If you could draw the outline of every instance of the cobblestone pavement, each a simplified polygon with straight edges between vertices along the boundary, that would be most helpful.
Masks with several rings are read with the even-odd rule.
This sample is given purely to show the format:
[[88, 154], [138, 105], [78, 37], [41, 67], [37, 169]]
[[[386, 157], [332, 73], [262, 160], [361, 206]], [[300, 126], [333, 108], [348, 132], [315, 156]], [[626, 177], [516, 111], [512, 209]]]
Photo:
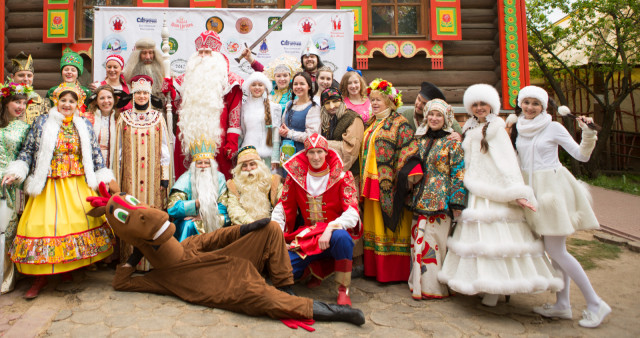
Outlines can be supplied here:
[[[638, 254], [625, 249], [620, 258], [588, 272], [595, 288], [613, 309], [613, 313], [598, 330], [580, 328], [577, 323], [585, 304], [576, 286], [572, 285], [573, 321], [544, 319], [530, 311], [532, 306], [554, 301], [554, 296], [547, 292], [534, 295], [513, 295], [509, 303], [500, 302], [494, 309], [482, 306], [478, 297], [458, 295], [445, 300], [415, 301], [411, 298], [406, 284], [383, 285], [371, 280], [359, 278], [353, 280], [351, 293], [354, 306], [363, 310], [368, 322], [361, 327], [340, 323], [315, 323], [316, 332], [310, 333], [301, 329], [293, 330], [273, 319], [251, 317], [226, 311], [188, 304], [176, 298], [142, 293], [127, 293], [114, 291], [110, 284], [114, 271], [107, 268], [96, 271], [78, 271], [74, 273], [75, 282], [67, 284], [53, 279], [37, 299], [28, 302], [21, 297], [29, 285], [30, 279], [20, 281], [16, 291], [0, 297], [0, 336], [15, 337], [50, 336], [55, 337], [140, 337], [208, 336], [245, 337], [346, 336], [399, 337], [405, 338], [430, 336], [441, 337], [474, 337], [478, 336], [521, 337], [576, 336], [585, 337], [640, 337], [640, 326], [637, 321], [640, 316]], [[312, 290], [300, 285], [294, 286], [297, 294], [331, 302], [335, 300], [333, 280], [326, 280], [321, 287]]]

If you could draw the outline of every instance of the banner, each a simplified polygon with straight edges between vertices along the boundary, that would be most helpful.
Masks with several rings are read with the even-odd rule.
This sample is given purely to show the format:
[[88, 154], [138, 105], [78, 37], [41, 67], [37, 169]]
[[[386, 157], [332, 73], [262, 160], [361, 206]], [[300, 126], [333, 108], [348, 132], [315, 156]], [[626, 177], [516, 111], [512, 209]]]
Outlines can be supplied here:
[[[245, 78], [254, 71], [244, 59], [239, 65], [234, 59], [243, 51], [245, 43], [249, 45], [255, 41], [274, 23], [288, 11], [284, 9], [234, 9], [103, 7], [96, 7], [94, 20], [93, 59], [93, 81], [101, 81], [106, 78], [105, 60], [108, 55], [119, 54], [127, 62], [137, 40], [144, 37], [153, 38], [160, 50], [162, 41], [161, 34], [164, 19], [166, 18], [170, 39], [171, 69], [175, 76], [184, 73], [188, 58], [196, 52], [194, 40], [205, 30], [215, 30], [219, 35], [223, 43], [222, 52], [227, 55], [230, 62], [230, 70]], [[310, 38], [318, 48], [322, 62], [334, 70], [334, 77], [339, 80], [346, 71], [347, 66], [352, 66], [353, 54], [353, 12], [349, 10], [319, 10], [299, 9], [294, 12], [274, 31], [253, 50], [255, 59], [265, 66], [274, 58], [285, 53], [299, 58]]]

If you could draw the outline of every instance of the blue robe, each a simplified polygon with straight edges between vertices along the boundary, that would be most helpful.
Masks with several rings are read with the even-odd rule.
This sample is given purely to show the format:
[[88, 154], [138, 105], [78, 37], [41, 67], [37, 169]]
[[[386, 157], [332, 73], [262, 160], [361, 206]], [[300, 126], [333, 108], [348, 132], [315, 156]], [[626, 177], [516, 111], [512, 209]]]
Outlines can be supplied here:
[[[187, 171], [177, 180], [171, 190], [170, 201], [168, 211], [169, 216], [173, 218], [176, 229], [174, 236], [181, 242], [188, 237], [202, 233], [202, 229], [199, 230], [197, 224], [192, 220], [185, 220], [186, 217], [195, 217], [199, 215], [193, 195], [191, 184], [191, 172]], [[218, 186], [218, 197], [222, 196], [227, 191], [225, 178], [223, 173], [217, 172]], [[230, 225], [230, 220], [228, 215], [226, 206], [218, 202], [217, 206], [219, 214], [224, 217], [224, 226]], [[178, 200], [175, 200], [179, 194], [182, 195]], [[186, 199], [183, 198], [186, 193]]]

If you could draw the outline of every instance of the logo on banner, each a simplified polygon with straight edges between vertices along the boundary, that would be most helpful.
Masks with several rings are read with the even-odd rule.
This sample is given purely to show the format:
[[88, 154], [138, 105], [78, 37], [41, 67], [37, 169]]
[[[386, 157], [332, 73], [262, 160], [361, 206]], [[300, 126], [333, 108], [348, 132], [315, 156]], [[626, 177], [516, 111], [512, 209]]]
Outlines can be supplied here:
[[[268, 17], [268, 28], [266, 29], [270, 29], [277, 21], [281, 19], [281, 17], [277, 16], [275, 17]], [[282, 24], [279, 24], [277, 28], [274, 29], [274, 31], [282, 31]]]
[[328, 53], [332, 50], [335, 50], [335, 41], [328, 35], [324, 33], [314, 35], [313, 40], [316, 47], [321, 55], [324, 55]]
[[224, 27], [224, 23], [223, 21], [220, 17], [216, 16], [211, 16], [213, 17], [208, 18], [206, 22], [206, 29], [209, 31], [213, 31], [219, 34], [223, 31]]
[[172, 37], [169, 37], [168, 41], [169, 45], [169, 54], [172, 55], [176, 53], [178, 49], [178, 43], [176, 39]]
[[331, 18], [331, 37], [344, 37], [344, 32], [342, 28], [342, 21], [340, 17], [340, 16], [337, 15]]
[[268, 58], [270, 57], [269, 52], [269, 48], [266, 39], [264, 39], [259, 46], [259, 51], [257, 56], [259, 57]]
[[119, 54], [127, 50], [127, 45], [126, 40], [117, 34], [111, 34], [105, 38], [102, 42], [102, 50], [106, 52], [106, 54]]
[[248, 18], [246, 17], [242, 17], [236, 21], [236, 29], [239, 33], [244, 34], [251, 32], [253, 25], [252, 21]]
[[110, 29], [115, 32], [121, 32], [125, 30], [126, 19], [122, 16], [120, 15], [115, 15], [110, 18], [109, 23]]
[[137, 16], [136, 21], [140, 30], [144, 30], [151, 31], [155, 30], [157, 24], [157, 20], [156, 18], [138, 17]]
[[170, 65], [171, 71], [177, 74], [181, 74], [185, 73], [187, 64], [187, 60], [183, 59], [176, 59], [172, 61]]
[[299, 31], [303, 33], [304, 34], [310, 34], [314, 32], [316, 27], [316, 22], [310, 17], [303, 17], [303, 18], [299, 20], [298, 25]]
[[240, 42], [234, 38], [230, 37], [230, 38], [225, 39], [225, 49], [226, 49], [228, 53], [233, 54], [240, 52], [241, 46]]
[[283, 48], [286, 53], [295, 54], [297, 54], [301, 52], [302, 46], [302, 42], [300, 41], [285, 40], [281, 40], [280, 44]]
[[190, 28], [194, 26], [194, 24], [188, 21], [188, 20], [181, 16], [175, 21], [171, 23], [171, 27], [176, 28], [179, 30], [184, 30]]

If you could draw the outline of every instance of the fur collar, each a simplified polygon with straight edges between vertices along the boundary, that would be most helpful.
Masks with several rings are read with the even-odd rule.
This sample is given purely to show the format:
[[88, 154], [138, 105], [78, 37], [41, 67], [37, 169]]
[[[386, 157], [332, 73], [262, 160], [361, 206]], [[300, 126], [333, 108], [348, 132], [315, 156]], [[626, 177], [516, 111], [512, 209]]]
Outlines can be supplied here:
[[[25, 185], [25, 191], [32, 196], [36, 196], [41, 193], [47, 180], [53, 153], [57, 144], [57, 137], [63, 122], [64, 116], [54, 107], [49, 112], [49, 116], [42, 126], [42, 135], [40, 141], [39, 148], [35, 156], [35, 167], [33, 171], [26, 180]], [[87, 120], [75, 114], [72, 121], [79, 135], [81, 148], [82, 162], [84, 169], [87, 183], [94, 191], [98, 186], [98, 181], [94, 169], [92, 150], [92, 141], [90, 128]]]

